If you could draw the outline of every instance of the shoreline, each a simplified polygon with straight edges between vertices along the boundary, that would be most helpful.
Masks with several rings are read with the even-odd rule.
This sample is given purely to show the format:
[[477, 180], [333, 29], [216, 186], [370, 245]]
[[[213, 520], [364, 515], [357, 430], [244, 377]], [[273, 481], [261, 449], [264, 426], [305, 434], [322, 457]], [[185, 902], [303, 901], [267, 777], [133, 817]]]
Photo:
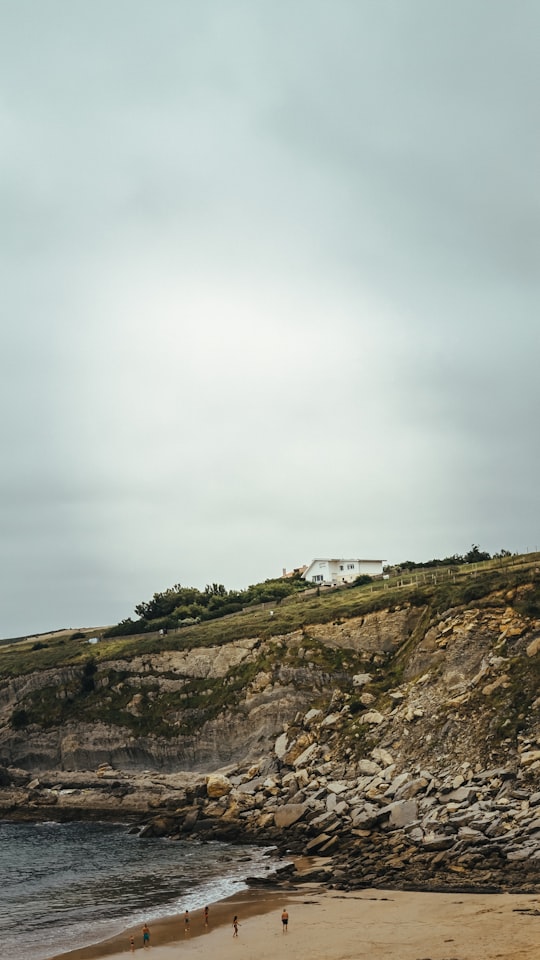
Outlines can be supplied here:
[[[155, 920], [148, 918], [151, 934], [151, 948], [187, 943], [201, 937], [206, 937], [213, 931], [231, 924], [233, 916], [237, 914], [247, 919], [261, 916], [273, 910], [281, 910], [282, 902], [291, 902], [302, 893], [298, 889], [284, 890], [278, 887], [265, 886], [264, 888], [248, 888], [216, 902], [203, 903], [196, 909], [190, 911], [189, 936], [184, 933], [184, 917], [182, 911], [173, 916], [161, 917]], [[136, 952], [142, 948], [142, 924], [126, 927], [124, 931], [90, 945], [51, 955], [45, 960], [98, 960], [105, 957], [115, 957], [129, 952], [129, 940], [131, 935], [135, 937]], [[204, 919], [204, 908], [209, 905], [209, 925], [205, 928]]]
[[[204, 905], [190, 913], [190, 934], [184, 935], [183, 914], [151, 924], [151, 947], [143, 953], [141, 928], [127, 928], [122, 934], [91, 946], [52, 956], [47, 960], [122, 960], [130, 956], [129, 937], [134, 934], [137, 956], [149, 955], [154, 960], [178, 960], [179, 952], [184, 952], [187, 960], [212, 960], [218, 951], [221, 960], [237, 960], [239, 951], [249, 960], [275, 960], [281, 956], [286, 960], [351, 960], [360, 956], [376, 960], [447, 960], [498, 960], [532, 960], [537, 957], [537, 944], [540, 937], [540, 913], [538, 897], [534, 894], [480, 894], [440, 893], [366, 889], [347, 893], [307, 883], [293, 888], [249, 889], [210, 905], [209, 928], [204, 927]], [[282, 933], [280, 915], [284, 905], [289, 909], [290, 921], [287, 936]], [[232, 938], [231, 926], [234, 913], [240, 917], [239, 939]]]

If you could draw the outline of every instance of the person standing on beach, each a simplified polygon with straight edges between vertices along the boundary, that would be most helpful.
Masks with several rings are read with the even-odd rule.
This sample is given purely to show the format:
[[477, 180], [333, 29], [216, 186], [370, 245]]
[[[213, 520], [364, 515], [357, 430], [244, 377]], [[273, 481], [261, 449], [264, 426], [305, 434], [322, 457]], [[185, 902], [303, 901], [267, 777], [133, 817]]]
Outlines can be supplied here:
[[149, 947], [150, 939], [150, 931], [146, 922], [142, 928], [143, 940], [143, 947]]
[[233, 919], [233, 924], [232, 922], [233, 930], [233, 937], [238, 937], [238, 932], [239, 924], [237, 915], [235, 915]]
[[130, 950], [133, 954], [135, 950], [135, 941], [134, 936], [130, 936]]
[[205, 905], [204, 912], [204, 926], [207, 927], [209, 926], [209, 907]]
[[283, 933], [287, 933], [288, 927], [288, 923], [289, 917], [287, 909], [284, 906], [281, 917], [282, 923], [282, 931]]
[[190, 931], [190, 921], [189, 912], [190, 911], [186, 910], [184, 916], [184, 927], [185, 935], [189, 935]]

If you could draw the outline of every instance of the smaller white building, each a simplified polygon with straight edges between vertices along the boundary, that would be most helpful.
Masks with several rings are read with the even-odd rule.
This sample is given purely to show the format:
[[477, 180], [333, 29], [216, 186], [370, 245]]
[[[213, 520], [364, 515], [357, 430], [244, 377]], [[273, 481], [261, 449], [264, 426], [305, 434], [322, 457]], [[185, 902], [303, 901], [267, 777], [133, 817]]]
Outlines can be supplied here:
[[346, 583], [352, 583], [359, 575], [382, 576], [383, 570], [383, 560], [351, 559], [337, 559], [315, 558], [308, 566], [302, 575], [305, 580], [317, 585], [335, 586]]

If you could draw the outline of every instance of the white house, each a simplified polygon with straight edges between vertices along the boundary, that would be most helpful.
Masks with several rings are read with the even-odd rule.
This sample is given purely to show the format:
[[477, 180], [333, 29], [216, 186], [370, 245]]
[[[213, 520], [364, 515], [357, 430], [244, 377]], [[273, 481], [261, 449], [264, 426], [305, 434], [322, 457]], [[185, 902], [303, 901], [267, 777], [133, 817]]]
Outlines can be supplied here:
[[318, 585], [331, 585], [335, 586], [344, 583], [351, 583], [360, 575], [381, 576], [383, 572], [383, 560], [351, 559], [335, 559], [315, 558], [308, 566], [302, 575], [304, 579]]

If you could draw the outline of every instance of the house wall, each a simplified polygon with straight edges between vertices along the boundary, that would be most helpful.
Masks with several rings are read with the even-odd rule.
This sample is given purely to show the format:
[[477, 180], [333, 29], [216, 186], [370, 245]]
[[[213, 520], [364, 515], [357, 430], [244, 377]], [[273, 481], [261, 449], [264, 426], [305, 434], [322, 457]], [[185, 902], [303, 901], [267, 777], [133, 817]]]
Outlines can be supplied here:
[[306, 572], [305, 577], [308, 580], [314, 583], [327, 583], [331, 582], [330, 562], [326, 560], [315, 561]]
[[331, 569], [332, 578], [334, 582], [353, 582], [359, 575], [366, 574], [373, 576], [382, 575], [382, 562], [377, 561], [355, 560], [350, 560], [344, 559], [331, 562]]
[[323, 584], [336, 584], [353, 582], [360, 574], [367, 574], [371, 576], [382, 576], [382, 561], [375, 561], [348, 559], [326, 560], [322, 559], [313, 562], [306, 572], [305, 579], [313, 583]]

